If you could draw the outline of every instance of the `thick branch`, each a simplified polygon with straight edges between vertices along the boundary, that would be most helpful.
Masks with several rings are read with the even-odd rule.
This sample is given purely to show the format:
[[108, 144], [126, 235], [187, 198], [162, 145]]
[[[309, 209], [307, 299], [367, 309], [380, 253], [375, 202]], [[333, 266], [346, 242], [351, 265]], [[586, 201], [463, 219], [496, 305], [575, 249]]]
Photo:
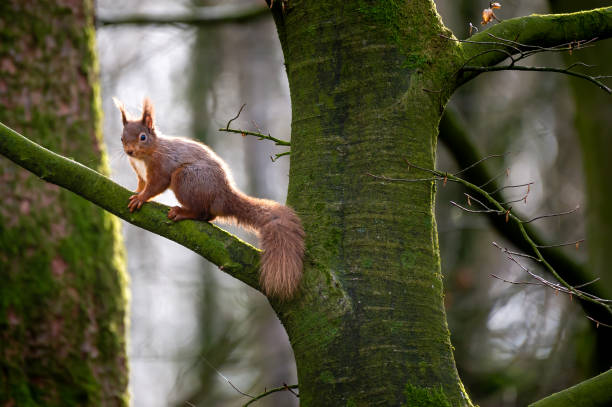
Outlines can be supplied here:
[[585, 407], [608, 406], [612, 405], [612, 376], [612, 369], [597, 376], [582, 382], [569, 388], [549, 396], [530, 405], [530, 407], [570, 407]]
[[[533, 15], [506, 20], [472, 36], [468, 42], [462, 42], [465, 65], [480, 66], [492, 66], [501, 62], [511, 55], [515, 55], [521, 52], [532, 51], [534, 47], [553, 47], [578, 41], [586, 41], [596, 38], [600, 40], [612, 37], [612, 6], [592, 10], [563, 14]], [[465, 75], [460, 81], [464, 82], [474, 77], [477, 73], [472, 72]]]
[[227, 273], [253, 287], [259, 289], [258, 274], [260, 251], [221, 229], [209, 223], [188, 220], [175, 223], [167, 218], [168, 207], [154, 202], [147, 202], [139, 212], [130, 213], [127, 207], [128, 198], [132, 193], [106, 177], [87, 167], [52, 152], [27, 139], [13, 130], [0, 123], [0, 154], [45, 180], [69, 190], [130, 223], [174, 241], [192, 250], [218, 266]]
[[264, 6], [257, 6], [255, 7], [204, 7], [191, 10], [187, 13], [173, 14], [166, 13], [162, 14], [140, 13], [133, 14], [97, 16], [96, 22], [101, 25], [174, 25], [178, 24], [202, 26], [209, 26], [232, 23], [236, 24], [249, 22], [270, 16], [270, 12], [268, 8]]

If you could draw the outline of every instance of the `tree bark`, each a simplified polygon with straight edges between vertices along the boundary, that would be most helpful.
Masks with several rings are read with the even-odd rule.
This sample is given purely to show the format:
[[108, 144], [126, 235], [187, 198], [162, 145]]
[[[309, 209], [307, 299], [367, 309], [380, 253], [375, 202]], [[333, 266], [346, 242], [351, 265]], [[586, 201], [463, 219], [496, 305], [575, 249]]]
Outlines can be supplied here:
[[[0, 159], [0, 400], [2, 406], [128, 406], [125, 336], [127, 302], [125, 289], [127, 282], [119, 221], [82, 198], [39, 179], [5, 159]], [[14, 1], [0, 2], [0, 120], [13, 126], [38, 142], [66, 155], [76, 157], [101, 173], [109, 173], [101, 137], [99, 93], [93, 24], [93, 10], [91, 2]]]
[[450, 56], [457, 52], [457, 44], [437, 36], [447, 34], [431, 1], [394, 2], [334, 1], [320, 2], [292, 1], [285, 13], [275, 5], [275, 18], [284, 54], [292, 101], [291, 169], [288, 202], [300, 213], [307, 235], [304, 293], [290, 309], [279, 309], [279, 315], [287, 330], [296, 356], [301, 405], [394, 405], [425, 396], [442, 405], [471, 405], [455, 369], [442, 298], [442, 281], [433, 206], [434, 191], [432, 183], [389, 184], [366, 175], [370, 173], [396, 177], [407, 175], [406, 159], [420, 166], [434, 168], [437, 127], [448, 93], [438, 91], [452, 81]]

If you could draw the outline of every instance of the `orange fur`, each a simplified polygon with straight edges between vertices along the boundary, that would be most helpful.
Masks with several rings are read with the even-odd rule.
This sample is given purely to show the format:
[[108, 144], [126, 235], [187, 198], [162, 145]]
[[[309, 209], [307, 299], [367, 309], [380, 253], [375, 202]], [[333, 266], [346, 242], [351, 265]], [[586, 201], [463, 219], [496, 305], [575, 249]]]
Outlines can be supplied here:
[[208, 146], [188, 139], [164, 136], [155, 132], [153, 106], [149, 100], [145, 99], [142, 118], [131, 121], [120, 101], [115, 102], [121, 112], [124, 125], [122, 136], [123, 147], [138, 177], [137, 194], [131, 196], [128, 206], [131, 211], [137, 210], [147, 201], [169, 188], [173, 191], [181, 205], [169, 209], [168, 217], [174, 221], [189, 219], [208, 221], [218, 218], [235, 221], [241, 226], [252, 229], [259, 234], [263, 252], [261, 263], [260, 284], [265, 294], [282, 299], [290, 299], [297, 289], [301, 279], [304, 248], [304, 232], [299, 218], [292, 209], [273, 201], [249, 197], [235, 187], [228, 166]]

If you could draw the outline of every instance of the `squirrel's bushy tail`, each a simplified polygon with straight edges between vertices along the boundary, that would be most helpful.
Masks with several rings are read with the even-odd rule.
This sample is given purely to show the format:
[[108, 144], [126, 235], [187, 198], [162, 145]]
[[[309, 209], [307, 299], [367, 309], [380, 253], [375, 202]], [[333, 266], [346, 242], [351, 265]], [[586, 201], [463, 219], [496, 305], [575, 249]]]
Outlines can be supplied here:
[[302, 273], [304, 249], [304, 238], [305, 234], [299, 218], [295, 212], [290, 208], [273, 201], [253, 198], [239, 193], [239, 198], [230, 200], [232, 206], [226, 211], [242, 225], [258, 230], [263, 251], [261, 259], [260, 284], [265, 294], [283, 300], [291, 298], [297, 289], [302, 277]]

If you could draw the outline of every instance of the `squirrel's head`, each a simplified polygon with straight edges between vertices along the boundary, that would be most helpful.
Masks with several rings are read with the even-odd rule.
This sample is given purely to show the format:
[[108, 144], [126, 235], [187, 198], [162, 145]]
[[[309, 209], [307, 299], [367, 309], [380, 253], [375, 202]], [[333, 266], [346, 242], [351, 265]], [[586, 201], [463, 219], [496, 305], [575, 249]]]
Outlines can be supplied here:
[[139, 158], [144, 158], [149, 157], [156, 148], [157, 137], [155, 132], [154, 121], [154, 110], [151, 102], [148, 98], [144, 98], [143, 109], [141, 118], [133, 120], [126, 111], [123, 103], [118, 100], [113, 98], [115, 104], [121, 113], [123, 125], [123, 130], [121, 139], [125, 153], [130, 157]]

